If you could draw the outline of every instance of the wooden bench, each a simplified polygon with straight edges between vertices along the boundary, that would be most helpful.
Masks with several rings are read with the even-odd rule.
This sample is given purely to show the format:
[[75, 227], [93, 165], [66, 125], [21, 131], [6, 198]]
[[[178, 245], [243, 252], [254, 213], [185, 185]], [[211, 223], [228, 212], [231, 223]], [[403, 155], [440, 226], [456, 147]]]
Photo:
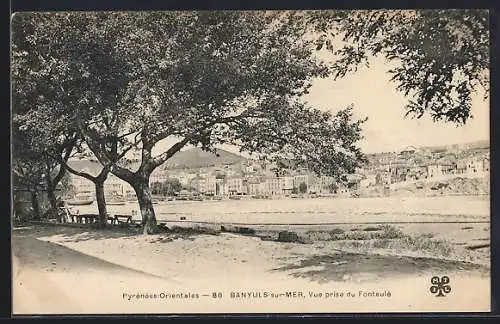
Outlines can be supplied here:
[[69, 207], [59, 207], [58, 209], [59, 217], [63, 223], [70, 223], [68, 222], [74, 223], [78, 223], [83, 224], [81, 223], [89, 224], [97, 222], [99, 215], [93, 214], [85, 214], [73, 213], [71, 208]]
[[79, 223], [83, 223], [83, 220], [85, 224], [91, 224], [96, 223], [99, 217], [99, 215], [93, 214], [78, 214], [76, 215], [75, 216], [78, 224]]
[[130, 215], [114, 215], [114, 217], [112, 216], [108, 217], [108, 221], [109, 219], [111, 222], [111, 224], [131, 224], [133, 223], [132, 216]]
[[[99, 219], [99, 215], [97, 214], [76, 214], [68, 213], [68, 216], [74, 224], [76, 219], [76, 223], [85, 224], [92, 224], [97, 223]], [[108, 220], [112, 224], [126, 223], [133, 224], [134, 222], [131, 215], [116, 215], [112, 216], [108, 214], [107, 217], [107, 222]]]

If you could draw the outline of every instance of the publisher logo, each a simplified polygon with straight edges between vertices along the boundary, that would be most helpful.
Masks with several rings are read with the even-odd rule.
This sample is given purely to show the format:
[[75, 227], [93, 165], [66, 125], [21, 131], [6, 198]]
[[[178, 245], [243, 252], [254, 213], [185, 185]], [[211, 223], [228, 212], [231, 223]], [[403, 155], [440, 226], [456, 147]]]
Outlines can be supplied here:
[[436, 297], [443, 297], [447, 296], [444, 294], [447, 294], [451, 292], [450, 279], [448, 276], [443, 276], [440, 278], [437, 276], [435, 276], [431, 278], [431, 282], [432, 286], [430, 287], [430, 291], [431, 293], [436, 295]]

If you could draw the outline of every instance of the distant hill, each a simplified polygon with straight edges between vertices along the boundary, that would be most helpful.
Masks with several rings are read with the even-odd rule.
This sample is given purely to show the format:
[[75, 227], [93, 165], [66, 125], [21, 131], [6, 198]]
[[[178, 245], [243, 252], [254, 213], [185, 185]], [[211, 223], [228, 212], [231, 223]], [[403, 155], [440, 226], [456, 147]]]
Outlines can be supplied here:
[[248, 160], [244, 157], [221, 149], [216, 149], [216, 154], [204, 151], [199, 148], [194, 148], [184, 151], [179, 151], [166, 162], [162, 167], [164, 169], [187, 169], [220, 166], [227, 164], [236, 164]]
[[482, 141], [477, 141], [465, 143], [457, 144], [446, 145], [438, 146], [422, 147], [422, 149], [432, 151], [447, 151], [455, 148], [459, 148], [461, 150], [471, 150], [484, 149], [488, 149], [490, 148], [490, 144], [489, 140], [480, 140]]
[[[203, 151], [199, 148], [193, 148], [185, 151], [180, 151], [170, 158], [165, 164], [160, 167], [163, 169], [189, 169], [209, 167], [218, 166], [222, 166], [226, 164], [236, 164], [248, 160], [244, 157], [218, 148], [215, 154]], [[100, 163], [96, 160], [86, 159], [72, 159], [67, 163], [73, 168], [79, 171], [85, 171], [95, 176], [101, 171], [102, 167]], [[138, 168], [140, 162], [136, 162], [128, 166], [134, 170]]]
[[[414, 149], [430, 152], [443, 152], [456, 150], [465, 151], [488, 150], [490, 147], [490, 140], [480, 140], [482, 141], [477, 141], [465, 143], [444, 145], [413, 147]], [[367, 153], [366, 156], [374, 158], [386, 155], [391, 155], [395, 153], [400, 153], [398, 152], [393, 152], [385, 151], [383, 152], [377, 152]]]

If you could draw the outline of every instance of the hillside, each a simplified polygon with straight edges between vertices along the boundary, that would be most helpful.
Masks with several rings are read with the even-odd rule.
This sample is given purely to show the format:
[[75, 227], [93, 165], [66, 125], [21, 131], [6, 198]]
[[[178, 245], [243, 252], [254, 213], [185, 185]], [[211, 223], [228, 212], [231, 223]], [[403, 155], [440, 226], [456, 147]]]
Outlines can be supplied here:
[[[203, 151], [199, 148], [194, 148], [178, 152], [167, 161], [160, 169], [193, 169], [211, 167], [219, 167], [228, 164], [234, 164], [249, 160], [240, 155], [221, 149], [217, 149], [218, 155]], [[465, 155], [478, 150], [480, 151], [489, 149], [489, 140], [443, 146], [423, 147], [419, 149], [431, 152], [445, 150], [451, 150], [458, 147]], [[87, 159], [80, 160], [74, 159], [69, 164], [74, 168], [78, 170], [86, 170], [95, 175], [100, 171], [101, 167], [100, 163], [96, 161], [91, 161]], [[371, 163], [378, 163], [379, 159], [390, 157], [392, 158], [394, 153], [385, 152], [366, 154]], [[136, 169], [140, 160], [133, 163], [132, 169]]]
[[480, 140], [482, 141], [477, 141], [465, 143], [448, 145], [435, 146], [423, 147], [421, 149], [432, 151], [447, 151], [451, 150], [455, 148], [458, 148], [462, 150], [472, 150], [485, 149], [489, 149], [490, 145], [489, 140]]
[[[448, 154], [454, 154], [458, 157], [463, 158], [479, 152], [489, 151], [490, 145], [489, 140], [485, 140], [481, 141], [478, 141], [466, 143], [447, 145], [435, 146], [415, 147], [420, 152], [413, 156], [423, 164], [427, 159], [438, 159]], [[377, 153], [369, 153], [365, 155], [371, 163], [379, 163], [376, 161], [387, 159], [395, 159], [397, 152], [379, 152]]]
[[236, 164], [248, 160], [241, 156], [221, 149], [217, 149], [217, 154], [206, 152], [198, 148], [194, 148], [184, 151], [180, 151], [170, 158], [162, 167], [164, 169], [187, 169], [208, 167], [217, 166], [221, 166], [227, 164]]
[[490, 180], [488, 176], [480, 177], [470, 177], [455, 176], [435, 181], [430, 180], [424, 181], [415, 181], [404, 183], [399, 183], [396, 185], [392, 185], [392, 190], [387, 187], [379, 186], [369, 188], [361, 189], [358, 194], [362, 197], [404, 196], [438, 196], [461, 195], [489, 195], [490, 191]]

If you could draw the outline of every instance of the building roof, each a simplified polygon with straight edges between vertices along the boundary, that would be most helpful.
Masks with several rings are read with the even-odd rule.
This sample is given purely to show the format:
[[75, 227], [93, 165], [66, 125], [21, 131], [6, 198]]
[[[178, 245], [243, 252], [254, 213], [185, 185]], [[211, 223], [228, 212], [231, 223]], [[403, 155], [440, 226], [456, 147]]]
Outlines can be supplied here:
[[360, 180], [364, 178], [365, 177], [359, 174], [347, 174], [346, 177], [347, 181], [352, 182], [360, 181]]
[[250, 178], [246, 180], [248, 181], [247, 182], [250, 184], [260, 184], [261, 180], [257, 178]]

